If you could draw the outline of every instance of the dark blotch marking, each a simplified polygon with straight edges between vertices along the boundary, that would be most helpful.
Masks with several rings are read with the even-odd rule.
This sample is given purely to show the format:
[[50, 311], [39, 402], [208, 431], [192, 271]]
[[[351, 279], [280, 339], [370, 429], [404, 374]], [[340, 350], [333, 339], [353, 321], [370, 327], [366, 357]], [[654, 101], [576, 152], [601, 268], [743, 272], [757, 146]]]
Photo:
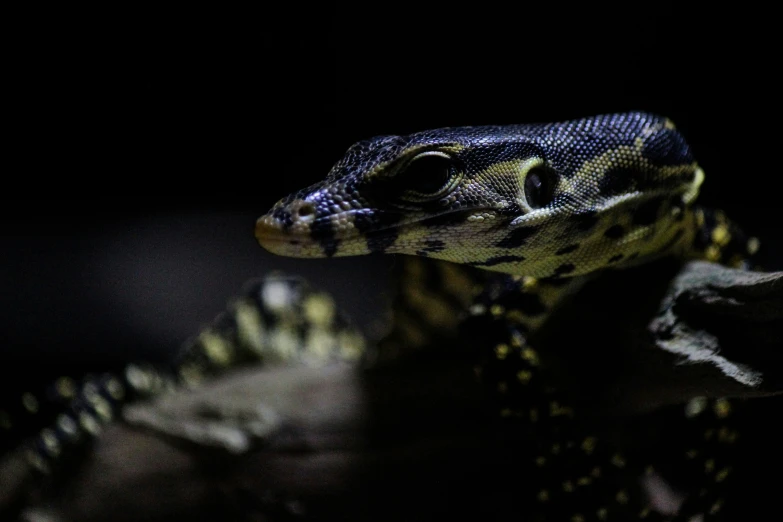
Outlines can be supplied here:
[[623, 227], [620, 225], [613, 225], [604, 232], [604, 236], [611, 239], [618, 239], [623, 236], [625, 232]]
[[567, 263], [561, 265], [556, 268], [551, 277], [556, 277], [573, 272], [575, 269], [575, 265], [571, 263]]
[[417, 250], [416, 252], [415, 250], [415, 255], [421, 257], [428, 257], [429, 255], [429, 253], [423, 250]]
[[555, 255], [564, 255], [573, 252], [579, 248], [579, 244], [574, 244], [566, 246], [560, 249], [555, 252]]
[[640, 170], [625, 168], [610, 169], [598, 182], [599, 192], [603, 197], [610, 197], [626, 193], [637, 184], [640, 179], [643, 179], [644, 175]]
[[335, 239], [327, 240], [323, 240], [319, 239], [319, 243], [320, 243], [324, 252], [327, 257], [333, 257], [337, 251], [339, 244], [339, 240]]
[[586, 232], [592, 229], [599, 221], [596, 210], [586, 210], [576, 215], [572, 218], [574, 221], [576, 230]]
[[694, 248], [700, 251], [706, 250], [712, 243], [712, 232], [718, 224], [715, 213], [712, 209], [701, 208], [696, 212], [701, 212], [704, 219], [703, 225], [698, 230], [694, 240]]
[[565, 278], [561, 278], [557, 276], [552, 276], [539, 279], [539, 283], [543, 284], [557, 288], [557, 287], [561, 287], [570, 283], [569, 279]]
[[469, 214], [466, 212], [451, 212], [446, 214], [426, 219], [420, 222], [420, 225], [427, 227], [442, 227], [459, 225], [465, 223]]
[[632, 220], [633, 224], [637, 225], [646, 226], [653, 224], [657, 219], [661, 208], [666, 198], [659, 197], [648, 200], [642, 203], [633, 211]]
[[367, 235], [367, 245], [369, 250], [374, 253], [383, 253], [394, 243], [399, 234], [399, 230], [393, 227], [401, 218], [400, 214], [395, 214], [380, 212], [362, 212], [356, 214], [354, 218], [354, 224], [358, 230]]
[[384, 253], [396, 240], [399, 234], [399, 229], [388, 229], [377, 233], [368, 235], [367, 242], [368, 249], [373, 253]]
[[627, 259], [629, 260], [633, 260], [639, 257], [640, 253], [639, 252], [635, 252], [631, 254], [630, 254]]
[[335, 239], [335, 233], [329, 219], [316, 219], [311, 226], [311, 233], [313, 238], [321, 245], [322, 249], [327, 257], [332, 257], [336, 252], [339, 245], [339, 240]]
[[609, 264], [615, 263], [621, 260], [624, 256], [623, 254], [617, 254], [609, 258], [608, 263]]
[[521, 256], [511, 255], [504, 255], [490, 258], [485, 261], [479, 261], [467, 263], [472, 266], [494, 266], [500, 264], [514, 262], [520, 262], [525, 260], [525, 257]]
[[504, 238], [496, 244], [497, 247], [506, 248], [518, 248], [524, 245], [528, 239], [537, 233], [540, 229], [540, 227], [533, 226], [535, 227], [527, 227], [514, 229]]
[[425, 252], [438, 252], [443, 251], [446, 247], [445, 243], [440, 240], [434, 240], [428, 239], [424, 241], [425, 246], [422, 250]]

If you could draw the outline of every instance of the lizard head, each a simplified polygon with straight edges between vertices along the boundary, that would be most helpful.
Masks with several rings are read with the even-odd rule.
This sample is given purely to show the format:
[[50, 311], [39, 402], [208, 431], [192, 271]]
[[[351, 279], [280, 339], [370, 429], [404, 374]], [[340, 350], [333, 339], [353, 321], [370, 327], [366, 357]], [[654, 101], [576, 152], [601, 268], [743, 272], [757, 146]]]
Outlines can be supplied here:
[[401, 136], [381, 136], [352, 145], [323, 181], [284, 198], [256, 222], [256, 236], [262, 246], [275, 254], [298, 257], [350, 256], [372, 253], [396, 253], [431, 257], [503, 272], [540, 277], [578, 275], [606, 266], [623, 264], [672, 248], [685, 236], [684, 212], [696, 196], [703, 176], [681, 135], [667, 119], [643, 113], [625, 113], [552, 124], [447, 128]]

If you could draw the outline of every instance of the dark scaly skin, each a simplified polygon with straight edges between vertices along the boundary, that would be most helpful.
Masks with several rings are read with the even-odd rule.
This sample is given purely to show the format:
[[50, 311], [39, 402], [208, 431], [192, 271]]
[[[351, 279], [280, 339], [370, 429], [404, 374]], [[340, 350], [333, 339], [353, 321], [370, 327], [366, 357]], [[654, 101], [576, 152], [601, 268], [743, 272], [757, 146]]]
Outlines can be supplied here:
[[[417, 148], [430, 139], [457, 151], [466, 168], [463, 178], [472, 177], [472, 188], [464, 187], [462, 197], [436, 208], [424, 201], [419, 212], [426, 224], [409, 219], [412, 203], [369, 211], [360, 200], [358, 216], [344, 222], [315, 214], [306, 227], [285, 214], [303, 206], [301, 194], [273, 210], [284, 225], [266, 240], [279, 242], [282, 235], [298, 229], [311, 230], [306, 237], [293, 238], [300, 255], [314, 255], [307, 245], [309, 239], [316, 239], [316, 254], [349, 255], [365, 251], [403, 251], [416, 245], [415, 255], [447, 258], [483, 268], [522, 273], [554, 268], [547, 279], [521, 279], [523, 289], [510, 295], [524, 295], [517, 308], [493, 319], [508, 322], [507, 328], [493, 326], [492, 332], [501, 336], [498, 342], [522, 354], [520, 360], [530, 363], [528, 383], [538, 380], [535, 351], [525, 345], [525, 335], [536, 328], [564, 295], [580, 286], [580, 278], [559, 279], [563, 276], [594, 271], [593, 262], [584, 252], [604, 254], [609, 265], [633, 264], [669, 252], [687, 252], [716, 261], [739, 263], [746, 247], [740, 235], [720, 214], [683, 212], [694, 196], [701, 175], [680, 137], [668, 121], [639, 114], [570, 124], [436, 131], [409, 138], [388, 138], [356, 147], [339, 166], [346, 187], [361, 185], [362, 167], [385, 170], [383, 142], [404, 155], [407, 148], [394, 148], [404, 141]], [[345, 358], [344, 346], [359, 346], [355, 333], [342, 323], [328, 323], [325, 335], [349, 334], [332, 350], [306, 336], [267, 335], [256, 333], [249, 338], [239, 330], [273, 325], [282, 316], [252, 291], [240, 300], [249, 306], [233, 306], [192, 342], [170, 371], [134, 364], [122, 375], [91, 376], [79, 383], [63, 379], [54, 384], [52, 393], [66, 406], [51, 426], [42, 430], [29, 447], [29, 460], [39, 471], [48, 471], [74, 442], [93, 438], [123, 402], [167, 389], [179, 382], [192, 383], [208, 375], [257, 358], [262, 353], [284, 360]], [[382, 347], [407, 348], [430, 343], [439, 336], [454, 331], [460, 311], [480, 290], [488, 276], [462, 265], [431, 263], [405, 263], [403, 293], [397, 305], [398, 321]], [[563, 207], [538, 214], [543, 223], [523, 217], [525, 204], [513, 190], [521, 190], [520, 152], [533, 150], [547, 152], [547, 146], [556, 153], [542, 154], [542, 160], [571, 173], [572, 187], [551, 201]], [[554, 421], [532, 438], [551, 447], [561, 438], [563, 456], [575, 450], [567, 444], [579, 433], [564, 434], [551, 426], [568, 425], [573, 411], [563, 402], [552, 406], [550, 397], [529, 392], [548, 401], [537, 413]], [[641, 194], [630, 202], [617, 200], [619, 186], [594, 177], [589, 183], [579, 182], [590, 160], [613, 179], [612, 169], [618, 155], [628, 165], [642, 169], [619, 187], [634, 186]], [[615, 505], [596, 509], [595, 516], [646, 511], [635, 491], [626, 490]], [[584, 149], [583, 139], [595, 145], [589, 151], [598, 155], [580, 165], [564, 151]], [[519, 248], [556, 257], [559, 264], [526, 262]], [[287, 320], [302, 326], [313, 322], [307, 310], [297, 305]], [[600, 444], [590, 451], [592, 461], [620, 462]], [[559, 481], [563, 469], [547, 464], [543, 477]], [[469, 241], [484, 240], [483, 260], [474, 257]], [[42, 400], [26, 394], [21, 404], [32, 412]], [[449, 241], [467, 224], [471, 232], [464, 243]], [[640, 235], [640, 241], [617, 243], [618, 226], [626, 236]], [[559, 235], [561, 247], [553, 252], [545, 237]], [[361, 234], [352, 238], [343, 236], [349, 220]], [[562, 488], [581, 486], [578, 480], [595, 482], [598, 477], [582, 476]], [[483, 198], [482, 188], [500, 187], [491, 198]], [[574, 206], [590, 193], [592, 208]], [[500, 406], [501, 414], [515, 417], [520, 411]], [[470, 151], [477, 144], [484, 148], [473, 162]], [[254, 314], [265, 319], [250, 327], [246, 321]], [[374, 232], [373, 225], [392, 222], [391, 228]], [[485, 309], [493, 313], [499, 298], [495, 296]], [[293, 283], [284, 287], [305, 299]], [[571, 220], [571, 227], [554, 226], [564, 219]], [[669, 165], [667, 154], [683, 162]], [[487, 345], [497, 360], [497, 344]], [[464, 202], [478, 203], [461, 212]], [[380, 195], [394, 195], [381, 185]], [[12, 417], [0, 415], [0, 420], [10, 424]], [[627, 479], [627, 473], [619, 473], [614, 480]], [[404, 222], [404, 231], [393, 229]], [[537, 491], [533, 502], [542, 502]], [[493, 378], [490, 387], [501, 383]]]
[[[275, 253], [291, 256], [322, 257], [382, 253], [401, 253], [445, 260], [499, 272], [537, 277], [577, 276], [608, 266], [623, 266], [690, 246], [696, 229], [687, 222], [692, 214], [684, 211], [693, 201], [704, 177], [682, 137], [667, 119], [632, 112], [556, 124], [444, 129], [414, 134], [406, 137], [386, 136], [355, 144], [333, 168], [324, 181], [284, 198], [266, 215], [258, 220], [256, 234], [263, 247]], [[526, 176], [532, 171], [557, 177], [552, 196], [533, 209], [525, 187]], [[440, 174], [446, 168], [450, 177], [441, 182]]]
[[[527, 339], [546, 319], [550, 311], [599, 271], [649, 262], [660, 257], [701, 258], [740, 267], [758, 246], [720, 213], [692, 207], [704, 176], [683, 138], [667, 119], [640, 113], [628, 113], [553, 124], [442, 129], [405, 136], [385, 136], [358, 143], [335, 165], [324, 181], [285, 197], [257, 222], [256, 234], [262, 246], [277, 254], [301, 257], [324, 257], [378, 253], [399, 253], [454, 262], [461, 265], [514, 275], [495, 279], [470, 307], [482, 372], [501, 415], [530, 423], [529, 441], [535, 446], [526, 473], [539, 477], [540, 489], [528, 492], [527, 504], [520, 502], [520, 509], [535, 519], [603, 520], [662, 519], [639, 486], [639, 477], [655, 477], [658, 471], [648, 462], [627, 456], [574, 422], [578, 415], [557, 390]], [[694, 419], [682, 435], [682, 444], [694, 446], [678, 455], [663, 455], [663, 463], [691, 460], [698, 491], [691, 491], [676, 520], [700, 513], [709, 518], [719, 517], [722, 503], [717, 494], [731, 468], [709, 456], [704, 445], [733, 443], [737, 435], [725, 420], [730, 409], [726, 401], [688, 405]], [[396, 347], [427, 344], [427, 325], [446, 328], [452, 323], [426, 317], [439, 292], [428, 291], [420, 267], [403, 289], [397, 324], [391, 335]], [[531, 172], [552, 182], [544, 200], [529, 197]], [[475, 278], [465, 276], [463, 302], [476, 294]]]

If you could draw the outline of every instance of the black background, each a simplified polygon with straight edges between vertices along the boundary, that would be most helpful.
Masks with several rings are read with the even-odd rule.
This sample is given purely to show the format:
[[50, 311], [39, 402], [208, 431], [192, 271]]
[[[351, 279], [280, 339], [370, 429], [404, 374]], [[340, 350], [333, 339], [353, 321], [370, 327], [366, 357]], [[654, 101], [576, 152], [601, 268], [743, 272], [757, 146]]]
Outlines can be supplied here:
[[286, 193], [321, 178], [352, 142], [378, 134], [397, 134], [443, 126], [553, 121], [615, 111], [646, 110], [670, 116], [684, 133], [707, 175], [700, 202], [724, 209], [762, 242], [762, 262], [771, 269], [783, 266], [779, 228], [780, 168], [779, 52], [773, 14], [751, 8], [698, 8], [675, 2], [642, 2], [612, 6], [512, 3], [505, 6], [486, 3], [429, 5], [388, 2], [348, 6], [290, 3], [264, 7], [163, 10], [43, 10], [12, 17], [3, 76], [4, 163], [1, 201], [0, 318], [2, 389], [18, 389], [24, 381], [66, 371], [105, 367], [136, 356], [161, 359], [217, 312], [245, 279], [277, 267], [306, 274], [335, 291], [365, 324], [375, 309], [356, 295], [377, 296], [389, 263], [372, 259], [291, 262], [271, 257], [254, 244], [253, 220]]

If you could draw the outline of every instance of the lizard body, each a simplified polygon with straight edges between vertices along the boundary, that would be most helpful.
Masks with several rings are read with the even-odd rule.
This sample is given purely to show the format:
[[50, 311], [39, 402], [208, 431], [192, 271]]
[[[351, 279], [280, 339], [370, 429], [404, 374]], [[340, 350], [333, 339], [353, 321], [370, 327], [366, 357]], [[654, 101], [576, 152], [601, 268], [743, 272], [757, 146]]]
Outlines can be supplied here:
[[[704, 176], [681, 134], [668, 119], [644, 113], [625, 113], [552, 124], [450, 128], [399, 136], [384, 136], [357, 143], [338, 161], [323, 181], [285, 197], [256, 222], [256, 236], [263, 247], [276, 254], [299, 257], [325, 257], [385, 253], [415, 256], [403, 264], [409, 280], [403, 279], [394, 330], [381, 344], [381, 352], [392, 338], [397, 351], [429, 343], [428, 330], [453, 327], [458, 318], [439, 311], [438, 294], [446, 294], [453, 301], [471, 301], [469, 308], [480, 372], [501, 417], [521, 419], [530, 425], [529, 439], [535, 447], [526, 473], [539, 477], [539, 490], [527, 492], [534, 511], [521, 507], [537, 520], [653, 519], [673, 515], [677, 521], [696, 515], [718, 517], [723, 503], [716, 494], [731, 468], [716, 470], [714, 457], [688, 454], [710, 470], [696, 474], [705, 491], [700, 500], [691, 495], [680, 511], [655, 511], [636, 482], [643, 472], [652, 475], [652, 464], [627, 464], [621, 452], [574, 426], [575, 411], [541, 367], [541, 356], [528, 341], [554, 309], [601, 270], [627, 267], [665, 257], [700, 258], [737, 266], [758, 247], [722, 214], [693, 206]], [[701, 415], [699, 423], [723, 423], [721, 445], [737, 435], [726, 426], [729, 404], [721, 399], [712, 406], [716, 416]], [[704, 432], [702, 424], [692, 423], [682, 443], [695, 445]], [[580, 484], [591, 485], [603, 474], [603, 487], [585, 489], [586, 496], [571, 495]], [[470, 277], [478, 269], [502, 274], [498, 276]], [[458, 279], [463, 292], [441, 289]], [[429, 259], [450, 262], [429, 266]], [[596, 495], [604, 487], [614, 491]], [[582, 474], [564, 481], [564, 475]], [[597, 463], [612, 463], [602, 469]]]
[[[457, 337], [458, 326], [468, 324], [481, 338], [475, 347], [479, 370], [500, 416], [529, 423], [534, 450], [528, 472], [540, 478], [539, 489], [526, 492], [532, 502], [543, 507], [537, 516], [559, 519], [563, 513], [552, 511], [552, 500], [598, 481], [613, 487], [608, 504], [603, 489], [571, 503], [591, 510], [569, 515], [572, 520], [652, 518], [656, 515], [637, 490], [626, 484], [644, 466], [625, 464], [625, 456], [573, 426], [574, 408], [554, 388], [530, 339], [553, 310], [599, 271], [645, 263], [663, 256], [696, 257], [738, 266], [758, 247], [721, 214], [692, 206], [704, 176], [684, 140], [668, 119], [642, 113], [627, 113], [552, 124], [439, 129], [406, 136], [384, 136], [353, 145], [322, 182], [284, 198], [256, 222], [256, 235], [262, 246], [277, 254], [302, 257], [331, 257], [374, 253], [409, 254], [402, 270], [393, 330], [379, 345], [379, 353], [399, 353]], [[54, 392], [66, 409], [27, 446], [30, 464], [46, 473], [72, 442], [95, 436], [125, 400], [169, 389], [175, 382], [190, 384], [243, 362], [279, 360], [296, 361], [356, 360], [364, 350], [364, 340], [336, 311], [329, 298], [291, 281], [272, 278], [253, 286], [187, 345], [168, 371], [131, 365], [122, 376], [92, 375], [80, 383], [61, 381]], [[690, 512], [718, 512], [713, 494], [710, 505], [697, 504]], [[712, 473], [722, 481], [729, 472], [721, 466]], [[21, 403], [32, 413], [29, 393]], [[564, 473], [583, 473], [564, 482]], [[572, 464], [578, 459], [585, 466], [577, 470]], [[9, 427], [11, 415], [0, 415]]]

